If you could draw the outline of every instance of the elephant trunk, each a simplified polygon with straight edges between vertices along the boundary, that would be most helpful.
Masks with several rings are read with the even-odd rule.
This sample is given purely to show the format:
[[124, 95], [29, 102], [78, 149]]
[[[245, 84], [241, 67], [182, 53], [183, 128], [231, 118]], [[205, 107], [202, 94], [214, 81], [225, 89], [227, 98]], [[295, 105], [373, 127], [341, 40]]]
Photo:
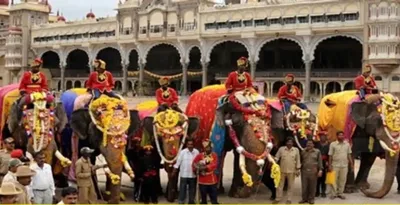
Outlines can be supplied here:
[[[107, 162], [108, 167], [111, 173], [118, 176], [121, 179], [121, 175], [123, 168], [122, 158], [125, 148], [126, 147], [116, 148], [114, 147], [109, 143], [108, 142], [106, 147], [101, 147], [100, 149]], [[120, 200], [120, 194], [121, 180], [119, 180], [118, 181], [115, 185], [115, 183], [111, 183], [110, 190], [110, 197], [108, 203], [111, 204], [119, 204]], [[110, 177], [108, 175], [108, 181]]]
[[386, 151], [385, 156], [386, 164], [384, 180], [383, 184], [380, 189], [374, 192], [370, 192], [364, 189], [360, 189], [367, 197], [374, 198], [382, 198], [387, 195], [390, 191], [393, 183], [396, 172], [399, 155], [400, 154], [396, 153], [395, 156], [390, 156], [390, 152]]

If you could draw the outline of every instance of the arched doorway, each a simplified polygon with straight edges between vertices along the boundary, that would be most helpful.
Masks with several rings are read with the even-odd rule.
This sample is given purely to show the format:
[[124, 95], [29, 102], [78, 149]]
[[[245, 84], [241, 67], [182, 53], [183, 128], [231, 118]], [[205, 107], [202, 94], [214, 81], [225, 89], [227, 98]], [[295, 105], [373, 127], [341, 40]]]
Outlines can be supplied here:
[[72, 88], [73, 88], [73, 84], [71, 80], [68, 80], [66, 83], [66, 89], [68, 90]]
[[314, 81], [313, 80], [310, 84], [310, 95], [314, 96], [319, 97], [319, 96], [321, 93], [321, 91], [320, 84]]
[[301, 82], [297, 81], [296, 82], [295, 80], [294, 85], [300, 89], [301, 93], [303, 93], [303, 84]]
[[106, 69], [112, 73], [114, 77], [122, 77], [122, 73], [121, 56], [120, 52], [116, 49], [114, 48], [108, 47], [99, 51], [96, 58], [99, 59], [103, 60], [106, 64]]
[[[199, 48], [198, 47], [194, 47], [190, 49], [189, 54], [189, 58], [188, 71], [198, 72], [202, 70], [202, 66], [200, 61], [201, 59], [201, 52]], [[188, 80], [187, 84], [188, 94], [192, 93], [194, 92], [202, 87], [202, 76], [188, 76]], [[208, 78], [209, 79], [211, 79], [210, 74]]]
[[75, 49], [68, 54], [66, 62], [67, 64], [65, 70], [65, 77], [88, 77], [89, 73], [90, 73], [89, 62], [89, 58], [88, 54], [84, 51], [80, 49]]
[[[146, 64], [145, 69], [150, 72], [158, 75], [165, 76], [177, 74], [182, 73], [182, 66], [180, 62], [180, 54], [178, 50], [174, 46], [167, 44], [160, 44], [151, 48], [148, 53], [146, 59]], [[159, 87], [158, 80], [153, 77], [149, 77], [147, 81], [148, 85], [144, 85], [151, 90], [146, 91], [151, 95], [153, 95], [156, 89]], [[176, 89], [176, 90], [180, 90], [180, 85], [181, 79], [177, 79], [170, 82], [170, 86]]]
[[121, 91], [122, 89], [122, 85], [121, 81], [115, 81], [115, 86], [114, 90]]
[[351, 90], [355, 89], [354, 82], [347, 82], [344, 86], [344, 90]]
[[75, 81], [74, 84], [74, 88], [81, 88], [81, 81]]
[[339, 92], [341, 92], [341, 85], [337, 82], [330, 82], [326, 85], [325, 92], [326, 96], [328, 94]]
[[338, 73], [341, 73], [341, 77], [347, 76], [350, 77], [356, 76], [362, 66], [362, 45], [359, 41], [352, 38], [340, 36], [336, 36], [327, 39], [319, 43], [316, 48], [314, 52], [314, 56], [315, 58], [312, 65], [313, 72], [324, 72], [326, 75], [326, 77], [339, 77]]
[[52, 51], [48, 51], [42, 54], [41, 58], [43, 62], [43, 66], [42, 67], [46, 69], [59, 69], [60, 67], [60, 60], [59, 56], [56, 52]]
[[57, 86], [57, 91], [60, 91], [61, 89], [61, 81], [58, 81]]
[[241, 57], [248, 57], [249, 55], [247, 50], [245, 46], [239, 42], [229, 41], [225, 41], [220, 43], [213, 47], [210, 56], [210, 62], [208, 66], [208, 73], [214, 74], [218, 77], [222, 77], [225, 78], [232, 71], [236, 70], [237, 66], [237, 60]]
[[273, 83], [272, 91], [273, 89], [273, 94], [274, 96], [277, 95], [278, 92], [280, 88], [284, 85], [285, 85], [285, 83], [281, 81], [278, 81], [276, 82]]
[[138, 71], [139, 68], [138, 63], [138, 52], [135, 50], [131, 50], [129, 54], [129, 60], [128, 71]]
[[285, 39], [277, 39], [272, 41], [265, 43], [262, 47], [259, 53], [259, 60], [257, 64], [257, 73], [262, 72], [271, 72], [271, 74], [276, 75], [271, 77], [280, 77], [284, 76], [288, 72], [304, 72], [304, 64], [302, 59], [303, 55], [302, 49], [299, 44], [293, 41]]

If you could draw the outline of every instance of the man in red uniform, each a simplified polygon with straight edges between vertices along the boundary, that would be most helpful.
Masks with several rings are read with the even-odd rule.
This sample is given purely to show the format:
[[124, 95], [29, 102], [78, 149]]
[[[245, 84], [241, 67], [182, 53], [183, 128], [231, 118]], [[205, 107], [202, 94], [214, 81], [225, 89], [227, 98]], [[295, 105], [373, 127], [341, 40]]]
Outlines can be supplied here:
[[207, 195], [209, 196], [212, 204], [218, 204], [217, 195], [218, 195], [217, 191], [217, 187], [218, 179], [215, 173], [217, 167], [218, 159], [216, 153], [212, 152], [212, 143], [207, 139], [203, 141], [204, 152], [197, 155], [194, 159], [192, 165], [193, 170], [197, 173], [198, 177], [198, 181], [201, 198], [201, 204], [207, 204]]
[[168, 87], [169, 83], [169, 79], [165, 77], [160, 79], [159, 80], [160, 88], [156, 90], [156, 99], [158, 103], [159, 107], [158, 112], [164, 111], [169, 108], [171, 108], [174, 110], [182, 113], [182, 111], [178, 106], [178, 95], [175, 89]]
[[19, 101], [19, 107], [21, 110], [23, 106], [32, 103], [31, 94], [34, 92], [45, 92], [46, 94], [46, 100], [49, 104], [53, 102], [54, 101], [54, 97], [48, 90], [47, 78], [46, 77], [41, 71], [40, 73], [40, 67], [42, 66], [43, 62], [40, 58], [36, 58], [31, 64], [31, 70], [29, 71], [24, 72], [19, 85], [19, 89], [21, 97]]
[[93, 100], [97, 99], [98, 98], [103, 94], [113, 98], [119, 98], [112, 90], [114, 87], [114, 82], [113, 77], [111, 73], [105, 70], [106, 68], [106, 63], [102, 60], [95, 60], [93, 65], [95, 69], [95, 71], [91, 73], [88, 80], [86, 84], [87, 90], [87, 91], [93, 95]]
[[306, 105], [302, 103], [301, 102], [302, 95], [300, 89], [296, 86], [294, 85], [294, 81], [295, 79], [293, 74], [287, 74], [285, 78], [286, 84], [281, 87], [278, 92], [278, 96], [279, 100], [283, 103], [284, 107], [284, 112], [286, 113], [290, 111], [290, 105], [295, 104], [302, 109], [308, 109]]
[[247, 89], [251, 89], [253, 86], [251, 77], [249, 73], [245, 72], [248, 66], [248, 62], [247, 58], [243, 57], [242, 57], [237, 60], [237, 71], [234, 71], [230, 73], [225, 84], [225, 86], [228, 91], [228, 93], [233, 93], [237, 91], [242, 91]]
[[371, 67], [370, 65], [366, 65], [362, 71], [362, 75], [360, 75], [354, 79], [355, 89], [358, 90], [359, 95], [361, 100], [365, 100], [365, 95], [368, 94], [376, 93], [377, 91], [377, 87], [373, 76], [371, 76]]

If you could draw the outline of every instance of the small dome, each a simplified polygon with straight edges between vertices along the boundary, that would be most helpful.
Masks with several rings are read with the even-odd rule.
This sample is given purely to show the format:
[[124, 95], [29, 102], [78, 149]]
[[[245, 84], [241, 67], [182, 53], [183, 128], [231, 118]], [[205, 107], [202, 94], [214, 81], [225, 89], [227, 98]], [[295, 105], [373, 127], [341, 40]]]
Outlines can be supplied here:
[[9, 4], [9, 0], [0, 0], [0, 6], [8, 6]]
[[60, 22], [65, 22], [66, 21], [65, 17], [61, 15], [62, 16], [58, 16], [57, 21]]
[[90, 11], [86, 16], [86, 18], [95, 18], [95, 15], [92, 11], [91, 9]]

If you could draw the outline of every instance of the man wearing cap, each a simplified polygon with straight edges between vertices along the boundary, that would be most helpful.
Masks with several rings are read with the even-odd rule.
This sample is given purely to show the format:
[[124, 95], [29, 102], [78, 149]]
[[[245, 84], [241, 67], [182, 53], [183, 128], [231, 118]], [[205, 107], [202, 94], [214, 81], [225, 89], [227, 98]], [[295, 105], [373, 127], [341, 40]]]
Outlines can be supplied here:
[[300, 89], [295, 85], [294, 84], [295, 78], [293, 74], [287, 74], [285, 78], [285, 80], [286, 84], [281, 87], [278, 92], [278, 96], [279, 100], [283, 103], [284, 107], [284, 112], [287, 113], [290, 111], [290, 105], [295, 104], [302, 109], [308, 109], [306, 105], [302, 103], [301, 102], [302, 95]]
[[253, 86], [251, 77], [249, 73], [245, 71], [249, 65], [248, 60], [247, 58], [243, 57], [242, 57], [237, 60], [237, 71], [234, 71], [229, 74], [227, 79], [225, 83], [225, 86], [228, 91], [228, 93], [233, 93], [237, 91], [242, 91], [247, 89], [251, 89]]
[[15, 183], [7, 182], [6, 182], [2, 184], [0, 188], [0, 204], [17, 204], [17, 196], [22, 193], [22, 190], [16, 187]]
[[216, 153], [212, 152], [212, 142], [207, 139], [203, 141], [204, 152], [197, 155], [194, 159], [192, 165], [193, 170], [198, 174], [198, 182], [200, 191], [201, 199], [201, 204], [207, 204], [207, 195], [209, 196], [212, 204], [218, 204], [217, 195], [218, 195], [217, 190], [218, 177], [216, 176], [215, 172], [217, 168], [218, 160]]
[[[16, 172], [17, 182], [15, 183], [16, 187], [22, 190], [22, 193], [18, 195], [17, 200], [17, 204], [32, 204], [33, 200], [33, 195], [32, 191], [29, 187], [32, 181], [32, 175], [33, 177], [36, 173], [27, 166], [19, 166]], [[47, 177], [52, 178], [52, 177], [47, 176]], [[51, 201], [50, 204], [52, 203]]]
[[31, 103], [32, 98], [31, 100], [30, 94], [34, 92], [45, 92], [46, 94], [46, 101], [51, 104], [54, 100], [54, 96], [51, 94], [49, 92], [47, 79], [44, 73], [40, 71], [40, 69], [43, 63], [42, 59], [38, 58], [36, 58], [31, 64], [31, 70], [29, 71], [24, 72], [24, 73], [21, 79], [19, 86], [20, 95], [22, 96], [19, 105], [21, 109], [23, 105], [25, 105]]
[[94, 174], [97, 169], [107, 166], [107, 165], [100, 166], [96, 165], [92, 165], [90, 161], [90, 157], [94, 150], [89, 148], [90, 147], [84, 147], [82, 148], [81, 148], [80, 152], [82, 156], [81, 158], [77, 160], [75, 170], [78, 189], [78, 201], [80, 204], [95, 203], [97, 198], [94, 185], [92, 179], [92, 174]]
[[87, 91], [93, 95], [93, 100], [99, 98], [102, 94], [106, 95], [110, 97], [119, 99], [119, 98], [112, 90], [114, 87], [114, 81], [112, 73], [108, 71], [106, 71], [106, 63], [102, 60], [98, 59], [94, 61], [93, 66], [95, 70], [89, 75], [89, 78], [86, 84]]
[[3, 179], [3, 183], [6, 182], [17, 182], [17, 179], [15, 175], [16, 172], [18, 167], [22, 165], [22, 162], [18, 159], [14, 159], [14, 158], [9, 161], [9, 170], [8, 172]]
[[355, 89], [357, 90], [361, 100], [365, 100], [365, 95], [368, 94], [372, 94], [372, 93], [377, 91], [377, 86], [375, 82], [374, 78], [371, 74], [371, 67], [370, 65], [366, 65], [362, 71], [362, 74], [357, 77], [354, 79]]
[[11, 159], [11, 152], [14, 150], [15, 146], [14, 139], [12, 137], [8, 137], [3, 140], [4, 149], [0, 150], [0, 185], [5, 175], [8, 173], [9, 169], [9, 162]]
[[182, 112], [182, 111], [178, 106], [178, 95], [175, 89], [168, 87], [169, 83], [169, 79], [165, 77], [160, 79], [159, 80], [160, 88], [156, 90], [156, 99], [159, 106], [158, 112], [166, 110], [167, 108], [171, 108], [176, 111], [178, 112]]

